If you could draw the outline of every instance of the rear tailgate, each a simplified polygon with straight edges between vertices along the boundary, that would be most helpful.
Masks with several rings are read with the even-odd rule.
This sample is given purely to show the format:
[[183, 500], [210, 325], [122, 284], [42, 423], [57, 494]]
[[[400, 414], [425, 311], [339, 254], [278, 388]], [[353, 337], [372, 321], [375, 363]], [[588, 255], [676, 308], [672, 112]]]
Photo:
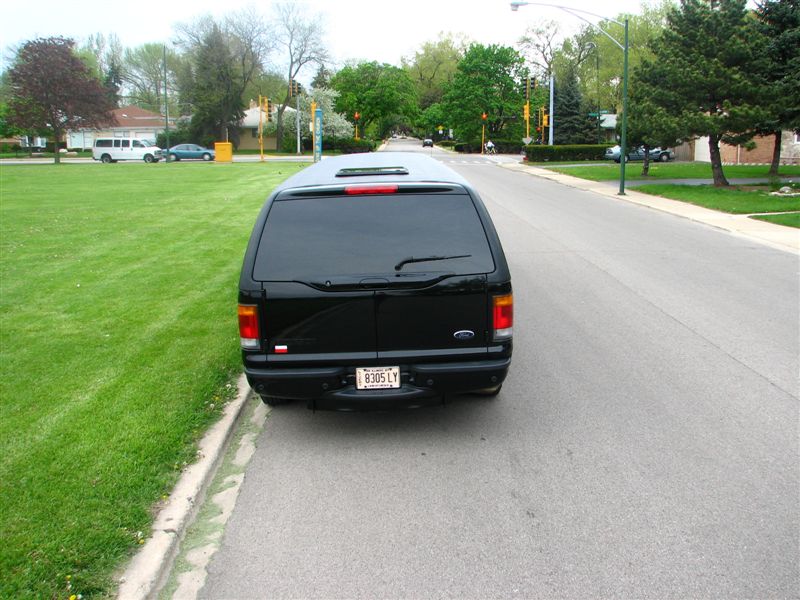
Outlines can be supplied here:
[[455, 353], [486, 353], [488, 322], [486, 273], [495, 271], [495, 263], [480, 216], [470, 195], [459, 185], [420, 185], [409, 189], [396, 185], [393, 192], [347, 194], [344, 187], [315, 191], [299, 190], [279, 195], [270, 208], [255, 257], [251, 279], [262, 284], [265, 294], [264, 318], [269, 357], [284, 363], [295, 357], [306, 362], [330, 361], [370, 363], [369, 359], [413, 360]]

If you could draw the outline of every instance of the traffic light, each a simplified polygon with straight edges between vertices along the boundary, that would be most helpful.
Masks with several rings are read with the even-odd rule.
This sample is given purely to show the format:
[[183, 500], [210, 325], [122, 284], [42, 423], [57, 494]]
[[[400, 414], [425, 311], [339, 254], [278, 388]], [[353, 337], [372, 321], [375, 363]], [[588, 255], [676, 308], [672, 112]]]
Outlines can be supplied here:
[[549, 125], [549, 115], [545, 113], [543, 116], [543, 125], [544, 127], [548, 127]]
[[486, 112], [483, 112], [481, 116], [482, 120], [485, 121], [487, 120], [488, 116]]
[[523, 79], [521, 92], [524, 96], [526, 100], [529, 100], [531, 95], [531, 90], [532, 80], [529, 76]]
[[360, 118], [360, 113], [356, 111], [354, 114], [354, 120], [357, 122]]
[[271, 100], [272, 99], [267, 98], [266, 101], [266, 105], [267, 119], [270, 123], [273, 119], [273, 104]]
[[293, 79], [290, 83], [290, 96], [293, 97], [299, 96], [302, 92], [302, 85], [298, 82]]
[[529, 103], [526, 103], [523, 107], [524, 110], [523, 113], [524, 118], [527, 119], [531, 116], [530, 115]]

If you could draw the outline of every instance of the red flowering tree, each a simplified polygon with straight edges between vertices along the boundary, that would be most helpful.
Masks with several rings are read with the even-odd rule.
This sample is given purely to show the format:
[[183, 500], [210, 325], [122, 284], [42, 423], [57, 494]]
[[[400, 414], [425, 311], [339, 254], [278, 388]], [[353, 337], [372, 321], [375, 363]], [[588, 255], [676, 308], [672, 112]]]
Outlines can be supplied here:
[[10, 87], [10, 98], [8, 104], [8, 122], [19, 129], [46, 135], [56, 142], [55, 163], [61, 162], [56, 146], [67, 130], [105, 126], [113, 121], [112, 109], [114, 108], [106, 90], [73, 51], [74, 44], [72, 40], [60, 37], [41, 38], [26, 42], [19, 50], [9, 75]]

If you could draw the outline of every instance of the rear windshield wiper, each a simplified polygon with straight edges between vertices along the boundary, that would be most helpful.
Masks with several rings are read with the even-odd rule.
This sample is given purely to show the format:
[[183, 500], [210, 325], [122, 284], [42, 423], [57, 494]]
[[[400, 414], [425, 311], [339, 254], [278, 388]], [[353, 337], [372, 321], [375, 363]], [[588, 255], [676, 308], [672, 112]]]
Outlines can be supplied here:
[[438, 256], [419, 257], [419, 258], [412, 257], [404, 258], [394, 266], [395, 271], [400, 271], [404, 265], [414, 263], [446, 260], [451, 259], [464, 258], [471, 257], [471, 254], [466, 254], [462, 255]]

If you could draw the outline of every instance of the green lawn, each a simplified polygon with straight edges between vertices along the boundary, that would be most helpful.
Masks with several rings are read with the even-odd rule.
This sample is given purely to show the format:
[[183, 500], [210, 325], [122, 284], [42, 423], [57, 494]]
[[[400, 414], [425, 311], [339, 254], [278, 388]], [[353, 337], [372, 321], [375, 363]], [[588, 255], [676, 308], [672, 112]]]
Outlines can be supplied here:
[[719, 188], [709, 185], [694, 186], [673, 184], [650, 184], [636, 187], [637, 191], [687, 202], [708, 208], [734, 214], [766, 213], [796, 211], [800, 210], [800, 197], [781, 198], [769, 195], [768, 191], [749, 189], [745, 186], [734, 186], [727, 188]]
[[795, 228], [800, 228], [800, 212], [791, 213], [772, 215], [767, 215], [753, 216], [752, 218]]
[[183, 465], [193, 460], [195, 442], [220, 413], [220, 405], [235, 392], [229, 387], [241, 370], [235, 310], [238, 274], [248, 236], [262, 203], [274, 186], [304, 165], [282, 163], [161, 165], [157, 164], [0, 166], [0, 517], [0, 598], [65, 598], [72, 594], [99, 597], [113, 592], [112, 574], [148, 534], [155, 503], [172, 489]]
[[[711, 166], [707, 163], [670, 162], [672, 163], [651, 163], [648, 179], [712, 179]], [[552, 168], [551, 170], [568, 175], [594, 181], [607, 181], [619, 179], [620, 165], [609, 161], [607, 165], [563, 168]], [[762, 178], [767, 182], [769, 166], [764, 165], [730, 165], [724, 167], [724, 174], [728, 179], [741, 178]], [[642, 162], [634, 162], [626, 164], [626, 180], [641, 180]], [[789, 177], [800, 175], [800, 166], [782, 166], [780, 170], [780, 176]]]

